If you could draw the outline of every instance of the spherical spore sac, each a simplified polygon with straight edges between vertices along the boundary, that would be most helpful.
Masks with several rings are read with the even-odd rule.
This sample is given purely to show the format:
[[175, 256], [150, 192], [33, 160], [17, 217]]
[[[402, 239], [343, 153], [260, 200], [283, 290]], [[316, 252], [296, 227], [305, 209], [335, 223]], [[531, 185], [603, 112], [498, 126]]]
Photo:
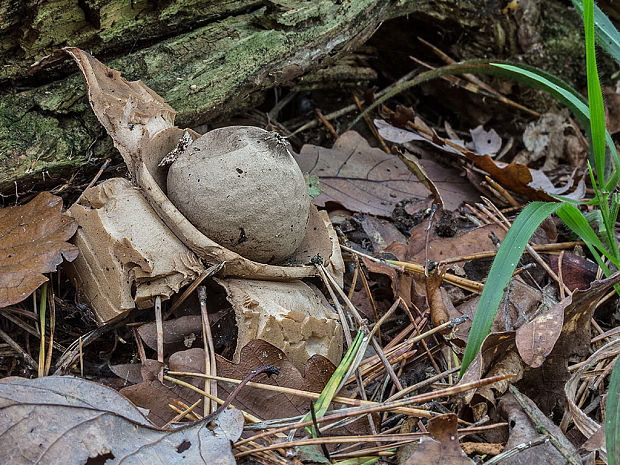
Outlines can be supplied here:
[[288, 149], [288, 145], [279, 135], [256, 127], [244, 126], [232, 126], [213, 130], [203, 135], [187, 147], [170, 166], [167, 178], [167, 193], [170, 200], [194, 226], [209, 238], [251, 260], [270, 264], [281, 263], [296, 250], [305, 236], [309, 218], [310, 201], [303, 174]]

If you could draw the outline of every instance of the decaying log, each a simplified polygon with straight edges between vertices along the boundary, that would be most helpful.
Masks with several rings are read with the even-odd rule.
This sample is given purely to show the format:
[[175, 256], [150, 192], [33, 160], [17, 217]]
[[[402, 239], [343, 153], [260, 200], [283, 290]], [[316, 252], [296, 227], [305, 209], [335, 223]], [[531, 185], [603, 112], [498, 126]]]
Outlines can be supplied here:
[[[325, 74], [308, 75], [334, 63], [368, 39], [384, 20], [397, 17], [411, 22], [410, 41], [417, 41], [416, 24], [459, 33], [463, 39], [448, 51], [457, 59], [477, 57], [513, 58], [545, 66], [574, 82], [583, 78], [582, 54], [579, 45], [581, 31], [579, 15], [559, 0], [533, 0], [521, 0], [518, 12], [502, 12], [508, 1], [460, 0], [223, 0], [217, 1], [183, 0], [9, 0], [0, 6], [0, 195], [63, 184], [80, 167], [99, 167], [102, 158], [118, 155], [86, 103], [83, 84], [73, 63], [60, 60], [42, 68], [30, 65], [66, 45], [84, 48], [131, 80], [141, 79], [178, 111], [178, 126], [194, 126], [257, 104], [267, 90], [275, 86], [296, 85], [316, 88]], [[579, 57], [568, 56], [569, 50]]]

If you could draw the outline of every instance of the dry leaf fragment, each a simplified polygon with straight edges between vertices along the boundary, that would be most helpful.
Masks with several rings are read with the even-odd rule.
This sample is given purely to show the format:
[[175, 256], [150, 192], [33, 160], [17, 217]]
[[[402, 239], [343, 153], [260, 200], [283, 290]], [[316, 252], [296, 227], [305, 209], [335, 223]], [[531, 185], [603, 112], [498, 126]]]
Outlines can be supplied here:
[[568, 366], [568, 360], [575, 356], [584, 357], [590, 354], [591, 322], [595, 304], [599, 299], [612, 289], [613, 285], [620, 282], [620, 271], [608, 278], [593, 282], [588, 289], [575, 291], [563, 313], [563, 321], [560, 335], [544, 363], [539, 367], [526, 371], [520, 388], [522, 392], [530, 397], [546, 413], [550, 412], [558, 404], [563, 407], [565, 401], [564, 388], [569, 377]]
[[[564, 186], [556, 187], [542, 171], [530, 169], [524, 164], [513, 162], [509, 164], [494, 161], [488, 154], [479, 154], [458, 144], [454, 145], [454, 141], [440, 137], [430, 129], [425, 129], [426, 134], [422, 134], [411, 140], [423, 140], [446, 153], [471, 162], [477, 167], [487, 172], [493, 179], [512, 191], [526, 196], [532, 200], [555, 201], [552, 195], [562, 195], [579, 200], [585, 195], [585, 184], [582, 176], [577, 176], [575, 172]], [[388, 141], [384, 127], [378, 130]], [[416, 117], [416, 125], [424, 127]], [[404, 135], [399, 133], [399, 140], [404, 140]]]
[[42, 273], [53, 272], [63, 260], [72, 261], [78, 256], [78, 249], [66, 241], [73, 236], [77, 228], [76, 220], [62, 214], [62, 199], [47, 192], [42, 192], [25, 205], [0, 209], [0, 307], [12, 305], [25, 299], [48, 279]]
[[[413, 198], [424, 199], [429, 195], [429, 191], [404, 164], [394, 156], [369, 146], [367, 141], [354, 131], [348, 131], [340, 136], [331, 149], [306, 144], [296, 158], [302, 171], [319, 176], [323, 193], [313, 200], [316, 205], [323, 206], [329, 202], [336, 202], [353, 211], [389, 217], [398, 201]], [[444, 167], [430, 160], [420, 160], [421, 164], [446, 201], [445, 207], [450, 210], [456, 209], [463, 201], [478, 198], [474, 190], [467, 181], [461, 178], [456, 170]]]
[[[500, 413], [509, 423], [509, 439], [505, 446], [506, 450], [539, 438], [541, 434], [512, 394], [507, 393], [500, 399], [498, 404]], [[556, 465], [567, 465], [567, 460], [548, 440], [546, 442], [519, 452], [517, 455], [505, 458], [501, 463], [505, 465], [537, 464], [542, 463]], [[536, 408], [536, 405], [524, 396], [533, 412], [544, 426], [569, 450], [576, 454], [575, 449], [556, 425]]]
[[26, 379], [11, 377], [0, 380], [0, 463], [16, 465], [39, 463], [50, 465], [82, 465], [96, 457], [108, 464], [140, 465], [147, 463], [225, 465], [235, 465], [230, 443], [239, 439], [243, 428], [243, 418], [237, 409], [224, 411], [215, 421], [217, 425], [212, 432], [205, 423], [198, 423], [172, 431], [158, 429], [148, 422], [136, 407], [115, 391], [105, 386], [77, 378], [51, 376], [37, 379]]
[[401, 463], [401, 465], [475, 465], [474, 461], [467, 457], [459, 445], [459, 441], [457, 429], [457, 416], [454, 414], [447, 414], [437, 416], [429, 420], [427, 426], [428, 430], [433, 437], [423, 436], [417, 449], [414, 453]]
[[[265, 341], [252, 340], [241, 350], [239, 363], [232, 362], [218, 355], [216, 356], [217, 372], [219, 376], [241, 380], [252, 371], [260, 366], [273, 365], [281, 372], [279, 376], [255, 378], [254, 382], [279, 386], [320, 393], [335, 369], [334, 365], [325, 358], [317, 355], [308, 360], [302, 373], [291, 363], [283, 352]], [[159, 366], [156, 361], [149, 361], [149, 367], [142, 371], [144, 382], [122, 389], [121, 393], [138, 406], [149, 409], [149, 420], [159, 425], [165, 424], [177, 415], [168, 405], [175, 399], [179, 399], [190, 405], [197, 401], [201, 396], [192, 390], [175, 385], [163, 385], [156, 377]], [[308, 412], [308, 399], [296, 396], [245, 386], [232, 402], [235, 406], [262, 419], [271, 419], [296, 416]], [[169, 357], [169, 371], [179, 371], [201, 373], [205, 370], [203, 349], [196, 348], [178, 352]], [[230, 383], [218, 382], [218, 394], [224, 400], [236, 386]], [[182, 377], [183, 380], [201, 389], [204, 389], [204, 379], [197, 377]]]
[[493, 156], [501, 149], [502, 142], [501, 138], [493, 128], [488, 131], [484, 130], [483, 126], [479, 125], [474, 129], [469, 131], [472, 137], [472, 144], [476, 152], [481, 155], [486, 154]]

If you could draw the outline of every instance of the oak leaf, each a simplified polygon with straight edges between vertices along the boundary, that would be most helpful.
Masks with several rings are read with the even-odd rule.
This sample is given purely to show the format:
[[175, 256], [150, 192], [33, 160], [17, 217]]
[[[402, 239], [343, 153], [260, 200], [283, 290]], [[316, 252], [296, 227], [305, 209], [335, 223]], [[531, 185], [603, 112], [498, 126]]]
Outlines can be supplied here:
[[75, 220], [62, 214], [62, 199], [47, 192], [42, 192], [27, 204], [0, 209], [0, 308], [15, 304], [23, 300], [33, 293], [39, 286], [48, 280], [43, 274], [55, 271], [57, 266], [64, 260], [72, 261], [77, 257], [78, 249], [67, 242], [76, 232], [77, 224]]

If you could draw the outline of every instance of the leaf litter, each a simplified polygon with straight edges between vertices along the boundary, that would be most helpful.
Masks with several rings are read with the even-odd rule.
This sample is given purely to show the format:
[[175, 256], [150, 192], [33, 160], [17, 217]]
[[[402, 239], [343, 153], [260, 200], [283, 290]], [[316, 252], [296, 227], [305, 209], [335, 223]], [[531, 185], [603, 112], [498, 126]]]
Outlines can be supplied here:
[[[248, 454], [262, 463], [287, 463], [283, 450], [312, 452], [296, 459], [323, 462], [377, 454], [391, 454], [395, 446], [420, 442], [416, 451], [402, 447], [398, 463], [475, 463], [501, 452], [522, 451], [499, 462], [514, 463], [546, 457], [550, 463], [564, 463], [577, 454], [574, 444], [605, 458], [599, 406], [610, 364], [618, 350], [611, 344], [587, 359], [591, 345], [591, 322], [596, 305], [612, 288], [618, 278], [596, 281], [596, 268], [579, 254], [577, 243], [543, 252], [572, 295], [558, 296], [544, 273], [524, 259], [519, 275], [510, 284], [504, 304], [478, 357], [460, 382], [454, 376], [470, 326], [477, 292], [457, 282], [483, 284], [503, 229], [463, 203], [475, 204], [479, 199], [476, 189], [493, 194], [500, 206], [562, 193], [581, 200], [586, 188], [578, 172], [565, 173], [563, 185], [530, 164], [538, 164], [545, 171], [568, 159], [571, 169], [582, 165], [584, 149], [569, 120], [560, 118], [553, 124], [550, 113], [529, 124], [521, 142], [525, 151], [511, 162], [496, 161], [513, 150], [489, 124], [457, 132], [445, 121], [445, 138], [413, 112], [401, 109], [398, 118], [375, 119], [380, 135], [405, 147], [399, 155], [371, 147], [361, 129], [343, 133], [330, 148], [305, 144], [296, 160], [309, 175], [318, 177], [321, 193], [313, 202], [325, 210], [314, 217], [313, 231], [292, 265], [282, 267], [253, 263], [198, 235], [162, 202], [160, 159], [173, 150], [181, 136], [197, 134], [174, 127], [174, 110], [141, 82], [129, 83], [81, 50], [69, 49], [83, 72], [95, 112], [115, 141], [138, 185], [149, 192], [147, 203], [187, 248], [209, 264], [227, 262], [217, 281], [226, 288], [228, 303], [237, 314], [234, 323], [219, 306], [209, 325], [217, 338], [219, 321], [240, 331], [235, 346], [228, 328], [225, 351], [228, 359], [217, 353], [216, 375], [238, 381], [257, 368], [268, 364], [279, 368], [280, 376], [255, 380], [276, 390], [245, 386], [231, 402], [260, 425], [245, 424], [245, 438], [232, 447], [244, 427], [240, 411], [227, 409], [214, 420], [218, 424], [213, 431], [201, 421], [169, 430], [157, 429], [179, 418], [179, 413], [204, 399], [203, 395], [174, 381], [169, 373], [189, 372], [195, 375], [174, 375], [198, 389], [205, 389], [205, 379], [194, 374], [207, 372], [203, 317], [195, 305], [182, 307], [171, 321], [141, 325], [134, 335], [121, 325], [114, 341], [135, 348], [131, 361], [111, 351], [108, 356], [130, 362], [141, 356], [141, 363], [104, 363], [127, 384], [120, 393], [148, 411], [145, 415], [109, 388], [73, 378], [50, 377], [32, 381], [4, 378], [5, 408], [19, 416], [25, 411], [38, 413], [22, 422], [8, 415], [12, 433], [27, 430], [35, 420], [37, 433], [20, 439], [34, 457], [49, 438], [71, 424], [58, 420], [70, 417], [77, 423], [45, 454], [46, 463], [70, 463], [48, 454], [77, 445], [84, 434], [95, 435], [92, 443], [76, 450], [75, 463], [97, 456], [113, 460], [136, 456], [148, 461], [151, 453], [169, 454], [171, 462], [202, 453], [202, 445], [223, 459], [196, 463], [233, 463]], [[379, 340], [380, 353], [372, 346], [355, 361], [360, 375], [334, 373], [337, 349], [319, 349], [326, 332], [303, 317], [284, 318], [266, 310], [272, 304], [287, 311], [312, 301], [308, 288], [331, 314], [325, 320], [344, 320]], [[315, 438], [286, 421], [308, 415], [310, 403], [333, 376], [343, 376], [341, 395], [347, 397], [349, 404], [334, 403], [326, 418], [357, 419], [357, 427], [325, 426], [321, 417], [314, 419]], [[319, 260], [323, 260], [343, 290], [316, 279]], [[243, 328], [250, 315], [263, 313], [279, 323], [268, 330], [259, 319]], [[234, 390], [235, 382], [217, 381], [219, 401]], [[281, 299], [288, 292], [305, 295], [296, 305]], [[537, 245], [554, 244], [556, 236], [543, 234]], [[202, 417], [202, 404], [180, 422]], [[458, 441], [474, 430], [477, 436], [466, 446]], [[388, 405], [416, 394], [413, 404]], [[279, 444], [292, 429], [290, 448]], [[61, 245], [59, 254], [69, 260], [72, 252]], [[149, 314], [135, 313], [140, 321], [153, 319]], [[339, 242], [344, 245], [345, 261], [341, 262]], [[262, 279], [289, 281], [264, 285]], [[268, 290], [257, 298], [255, 286]], [[513, 192], [509, 199], [498, 185]], [[553, 413], [561, 428], [548, 420]], [[171, 292], [173, 306], [180, 297]], [[139, 130], [127, 131], [128, 122]], [[523, 392], [518, 398], [511, 385]], [[313, 282], [298, 280], [313, 275]], [[72, 395], [61, 394], [67, 385]], [[404, 423], [399, 413], [411, 416]], [[363, 408], [379, 412], [369, 416]], [[101, 372], [95, 378], [106, 382]], [[495, 383], [483, 385], [492, 376]]]

